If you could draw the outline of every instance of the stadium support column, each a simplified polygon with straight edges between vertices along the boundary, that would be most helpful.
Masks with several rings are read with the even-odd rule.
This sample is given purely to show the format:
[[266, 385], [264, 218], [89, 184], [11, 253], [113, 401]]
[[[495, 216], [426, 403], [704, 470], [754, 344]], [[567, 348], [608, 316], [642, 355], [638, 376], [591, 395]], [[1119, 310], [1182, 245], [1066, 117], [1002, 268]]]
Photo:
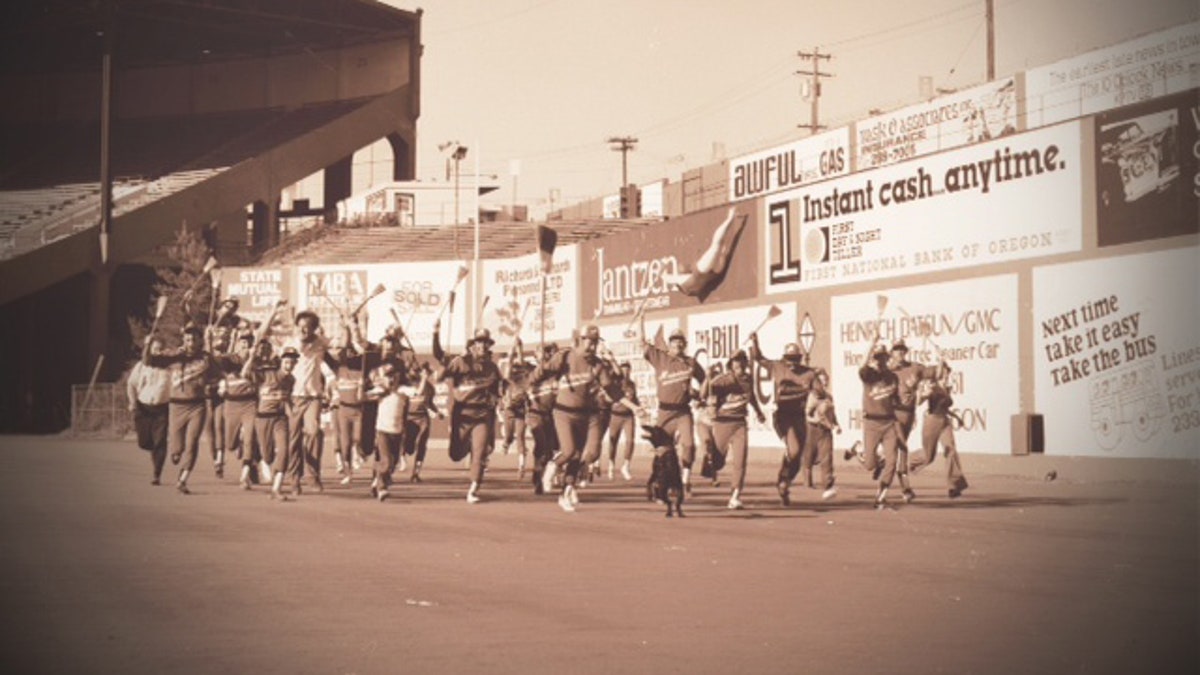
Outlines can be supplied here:
[[392, 180], [397, 181], [406, 181], [415, 179], [415, 153], [414, 144], [407, 138], [397, 133], [386, 136], [393, 152], [393, 163]]
[[279, 244], [280, 236], [278, 222], [278, 201], [275, 197], [267, 201], [257, 201], [253, 203], [252, 247], [256, 255]]
[[352, 183], [352, 155], [343, 158], [326, 167], [324, 171], [324, 185], [323, 206], [326, 216], [326, 222], [336, 222], [338, 213], [337, 204], [351, 195]]

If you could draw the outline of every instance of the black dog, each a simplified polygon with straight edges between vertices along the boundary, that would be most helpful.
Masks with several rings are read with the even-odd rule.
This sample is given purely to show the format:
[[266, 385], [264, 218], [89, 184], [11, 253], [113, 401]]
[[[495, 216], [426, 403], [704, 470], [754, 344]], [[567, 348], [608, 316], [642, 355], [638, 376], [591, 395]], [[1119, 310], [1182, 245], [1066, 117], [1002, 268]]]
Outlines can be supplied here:
[[684, 488], [678, 455], [674, 446], [674, 440], [671, 434], [657, 426], [643, 426], [643, 438], [653, 446], [655, 455], [650, 476], [647, 483], [647, 498], [651, 501], [658, 501], [665, 504], [667, 508], [666, 517], [672, 517], [676, 512], [681, 518], [685, 515], [682, 510], [682, 504], [684, 497]]

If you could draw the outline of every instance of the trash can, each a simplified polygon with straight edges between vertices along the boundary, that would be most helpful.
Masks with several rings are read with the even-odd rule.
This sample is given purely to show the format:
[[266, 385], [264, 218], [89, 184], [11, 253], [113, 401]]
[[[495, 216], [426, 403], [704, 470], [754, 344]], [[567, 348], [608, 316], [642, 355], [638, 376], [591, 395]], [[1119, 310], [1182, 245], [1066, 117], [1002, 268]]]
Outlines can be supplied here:
[[1011, 416], [1011, 435], [1012, 455], [1017, 456], [1028, 455], [1032, 453], [1042, 454], [1044, 450], [1044, 438], [1043, 415], [1034, 413], [1022, 413]]

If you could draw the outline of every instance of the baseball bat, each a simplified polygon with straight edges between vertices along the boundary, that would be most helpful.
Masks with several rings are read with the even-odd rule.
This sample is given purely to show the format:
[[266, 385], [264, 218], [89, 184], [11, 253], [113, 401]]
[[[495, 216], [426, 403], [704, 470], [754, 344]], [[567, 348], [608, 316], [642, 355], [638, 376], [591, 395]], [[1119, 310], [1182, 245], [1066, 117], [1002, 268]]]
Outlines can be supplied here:
[[350, 312], [350, 316], [355, 316], [373, 299], [386, 292], [386, 287], [381, 283], [375, 286], [367, 297], [359, 303], [359, 304], [354, 310]]
[[649, 300], [649, 296], [641, 301], [635, 311], [626, 328], [630, 328], [637, 322], [644, 312]]
[[281, 298], [276, 301], [271, 311], [261, 324], [258, 331], [255, 335], [255, 339], [254, 344], [257, 345], [265, 339], [276, 314], [280, 308], [287, 304], [286, 300]]
[[165, 311], [167, 303], [167, 298], [165, 295], [157, 297], [155, 312], [151, 327], [146, 339], [150, 340], [157, 328], [159, 322]]
[[742, 345], [746, 345], [750, 343], [751, 337], [764, 327], [766, 323], [782, 314], [782, 309], [776, 305], [772, 305], [769, 309], [766, 316], [762, 319], [755, 329], [750, 332], [747, 337], [742, 343]]
[[482, 321], [482, 317], [487, 306], [490, 300], [490, 295], [485, 295], [482, 299], [481, 303], [476, 316], [475, 321], [473, 325], [477, 328], [479, 327]]
[[[931, 329], [928, 324], [921, 322], [918, 327], [919, 333], [922, 337], [923, 345], [927, 343], [940, 351], [940, 347], [934, 341], [930, 336]], [[905, 318], [912, 319], [911, 315], [902, 307], [897, 304], [896, 308]]]

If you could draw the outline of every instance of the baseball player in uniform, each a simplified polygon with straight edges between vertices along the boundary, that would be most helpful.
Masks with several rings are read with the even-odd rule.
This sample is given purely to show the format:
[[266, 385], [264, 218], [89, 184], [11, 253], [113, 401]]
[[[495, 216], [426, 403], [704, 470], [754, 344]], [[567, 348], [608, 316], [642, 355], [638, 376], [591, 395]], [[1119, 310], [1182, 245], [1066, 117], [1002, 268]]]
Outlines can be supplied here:
[[900, 444], [907, 450], [909, 437], [915, 424], [915, 415], [917, 388], [921, 382], [934, 377], [934, 367], [908, 361], [908, 349], [904, 339], [897, 339], [892, 346], [888, 367], [897, 377], [897, 399], [895, 411], [897, 421]]
[[645, 358], [655, 370], [658, 410], [656, 424], [674, 437], [680, 460], [685, 491], [691, 491], [690, 476], [695, 457], [694, 425], [691, 407], [693, 398], [692, 379], [699, 385], [705, 381], [705, 371], [694, 359], [686, 355], [687, 342], [685, 333], [680, 329], [673, 330], [668, 339], [668, 349], [664, 351], [646, 339], [644, 316], [639, 316], [639, 338]]
[[168, 448], [173, 464], [182, 462], [176, 486], [178, 491], [184, 494], [191, 494], [186, 482], [194, 468], [198, 453], [201, 433], [206, 424], [209, 387], [217, 380], [218, 371], [210, 355], [202, 349], [203, 330], [194, 324], [189, 324], [182, 330], [182, 348], [155, 355], [149, 351], [153, 336], [148, 337], [141, 360], [149, 366], [160, 368], [170, 367], [172, 372], [168, 416]]
[[562, 473], [564, 487], [557, 503], [566, 511], [574, 511], [578, 502], [576, 484], [580, 470], [599, 457], [603, 431], [600, 414], [601, 388], [610, 386], [610, 380], [596, 353], [601, 337], [597, 326], [589, 325], [583, 331], [576, 346], [558, 351], [539, 367], [534, 380], [550, 377], [558, 378], [559, 384], [553, 411], [554, 426], [558, 437], [559, 453], [547, 466], [543, 478], [543, 491], [551, 491], [555, 474]]
[[724, 457], [732, 460], [731, 494], [727, 507], [736, 510], [744, 508], [741, 496], [744, 488], [748, 446], [747, 413], [752, 406], [760, 423], [765, 423], [765, 416], [759, 406], [754, 391], [753, 382], [748, 370], [748, 355], [739, 349], [728, 361], [728, 371], [718, 376], [711, 382], [710, 391], [715, 400], [712, 433], [718, 452]]
[[244, 490], [250, 490], [252, 476], [261, 457], [255, 442], [254, 429], [257, 401], [256, 389], [253, 383], [243, 375], [244, 365], [250, 360], [254, 336], [245, 332], [237, 337], [234, 353], [215, 357], [223, 373], [218, 392], [223, 400], [222, 406], [224, 418], [224, 448], [231, 450], [238, 447], [239, 458], [242, 466], [239, 483]]
[[608, 397], [611, 402], [609, 421], [607, 432], [608, 478], [613, 479], [619, 444], [622, 449], [620, 453], [622, 460], [619, 471], [625, 481], [631, 480], [631, 462], [635, 444], [635, 416], [640, 416], [645, 414], [640, 404], [636, 386], [631, 377], [632, 368], [630, 362], [621, 362], [618, 366]]
[[433, 401], [436, 394], [435, 388], [430, 379], [432, 372], [427, 363], [409, 372], [409, 379], [418, 383], [409, 397], [408, 415], [405, 424], [403, 442], [403, 454], [414, 457], [410, 482], [421, 483], [420, 473], [427, 453], [431, 417], [444, 419], [444, 415]]
[[469, 447], [471, 460], [470, 473], [471, 482], [466, 498], [467, 503], [479, 503], [478, 491], [482, 481], [488, 453], [491, 447], [496, 421], [496, 404], [498, 400], [501, 375], [498, 367], [492, 359], [490, 349], [494, 343], [487, 328], [478, 328], [468, 343], [466, 354], [455, 357], [435, 374], [435, 381], [447, 381], [454, 403], [451, 428], [452, 442], [460, 447]]
[[781, 360], [767, 359], [761, 352], [756, 332], [750, 336], [751, 342], [751, 356], [756, 363], [767, 370], [774, 384], [776, 407], [774, 414], [774, 429], [786, 445], [777, 479], [777, 488], [781, 501], [786, 507], [790, 502], [790, 485], [800, 471], [801, 457], [806, 440], [805, 405], [816, 372], [805, 364], [803, 355], [797, 342], [785, 345]]
[[533, 462], [532, 481], [535, 494], [543, 494], [546, 489], [543, 484], [543, 478], [551, 459], [558, 448], [558, 440], [553, 417], [553, 411], [559, 384], [558, 377], [541, 367], [557, 352], [557, 346], [553, 343], [548, 343], [541, 348], [541, 362], [530, 377], [530, 398], [527, 407], [526, 425], [533, 439]]
[[863, 412], [863, 445], [862, 450], [867, 469], [874, 471], [877, 460], [876, 449], [882, 444], [884, 464], [879, 480], [879, 486], [875, 501], [876, 508], [883, 508], [888, 490], [894, 477], [899, 474], [905, 502], [910, 502], [916, 497], [908, 482], [907, 469], [907, 453], [900, 442], [895, 412], [898, 377], [887, 366], [890, 357], [887, 349], [877, 336], [868, 347], [863, 366], [859, 370], [859, 376], [863, 386], [862, 408]]
[[836, 496], [833, 457], [833, 432], [841, 434], [841, 428], [838, 422], [832, 396], [828, 390], [828, 374], [823, 370], [818, 370], [807, 398], [806, 411], [807, 435], [802, 464], [807, 464], [810, 472], [814, 459], [821, 472], [822, 500], [829, 500]]
[[943, 447], [947, 465], [947, 480], [948, 496], [952, 499], [959, 497], [968, 486], [957, 451], [952, 422], [955, 417], [952, 407], [954, 402], [951, 396], [949, 380], [950, 366], [943, 359], [935, 368], [935, 377], [920, 382], [917, 403], [927, 402], [927, 411], [923, 419], [922, 432], [923, 452], [910, 458], [910, 471], [915, 473], [932, 462], [936, 457], [938, 443]]
[[257, 344], [253, 359], [248, 360], [242, 373], [256, 388], [256, 402], [255, 437], [264, 461], [271, 466], [273, 475], [270, 495], [273, 500], [286, 501], [281, 491], [284, 478], [290, 477], [294, 496], [299, 496], [301, 491], [300, 480], [302, 461], [297, 448], [290, 443], [289, 423], [292, 391], [294, 387], [294, 369], [299, 357], [298, 351], [290, 347], [284, 349], [278, 362], [271, 359], [272, 347], [269, 341], [263, 340]]

